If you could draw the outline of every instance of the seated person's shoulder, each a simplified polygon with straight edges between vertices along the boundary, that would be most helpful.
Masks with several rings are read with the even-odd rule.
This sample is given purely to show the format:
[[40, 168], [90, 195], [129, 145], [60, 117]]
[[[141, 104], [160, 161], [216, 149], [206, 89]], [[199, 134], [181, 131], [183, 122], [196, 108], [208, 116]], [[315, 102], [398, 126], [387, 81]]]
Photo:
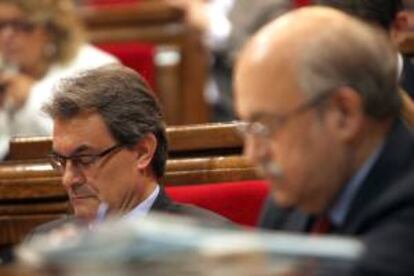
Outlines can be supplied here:
[[30, 232], [26, 235], [25, 240], [25, 241], [29, 241], [30, 240], [35, 236], [39, 235], [48, 234], [52, 232], [52, 231], [56, 231], [70, 225], [78, 225], [81, 223], [77, 219], [72, 216], [66, 215], [62, 217], [62, 218], [51, 221], [40, 225], [36, 227]]

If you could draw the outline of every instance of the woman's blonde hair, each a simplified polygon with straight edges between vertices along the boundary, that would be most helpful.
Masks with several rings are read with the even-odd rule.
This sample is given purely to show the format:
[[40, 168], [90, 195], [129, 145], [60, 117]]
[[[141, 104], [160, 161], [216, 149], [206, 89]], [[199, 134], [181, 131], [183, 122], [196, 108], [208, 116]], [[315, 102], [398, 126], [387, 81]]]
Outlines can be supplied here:
[[27, 17], [30, 20], [37, 24], [43, 25], [49, 33], [52, 40], [53, 45], [55, 49], [52, 50], [49, 58], [51, 62], [65, 63], [70, 61], [76, 54], [80, 44], [84, 41], [84, 33], [82, 25], [79, 18], [77, 16], [75, 6], [72, 0], [0, 0], [0, 3], [7, 3], [18, 7]]

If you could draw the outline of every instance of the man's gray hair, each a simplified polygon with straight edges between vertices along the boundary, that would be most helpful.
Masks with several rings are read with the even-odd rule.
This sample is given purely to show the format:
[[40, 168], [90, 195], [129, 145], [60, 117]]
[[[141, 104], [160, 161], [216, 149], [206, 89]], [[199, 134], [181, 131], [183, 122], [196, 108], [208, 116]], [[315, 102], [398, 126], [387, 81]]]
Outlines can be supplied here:
[[335, 26], [329, 26], [328, 30], [321, 29], [319, 33], [309, 39], [309, 43], [301, 49], [298, 67], [301, 88], [307, 96], [314, 97], [321, 93], [327, 93], [332, 92], [341, 87], [351, 87], [362, 96], [365, 114], [377, 119], [394, 118], [400, 115], [401, 104], [401, 98], [398, 91], [397, 53], [393, 48], [385, 32], [379, 29], [368, 25], [355, 19], [355, 21], [351, 21], [349, 26], [345, 26], [332, 22]]
[[138, 73], [124, 66], [117, 64], [112, 64], [83, 72], [74, 77], [65, 79], [60, 82], [51, 101], [43, 106], [43, 110], [53, 118], [65, 119], [71, 119], [85, 112], [96, 112], [101, 115], [109, 131], [117, 142], [128, 147], [132, 147], [142, 138], [149, 133], [153, 133], [157, 139], [157, 148], [151, 164], [153, 171], [157, 177], [161, 177], [164, 173], [167, 154], [167, 141], [163, 116], [158, 103], [148, 85]]

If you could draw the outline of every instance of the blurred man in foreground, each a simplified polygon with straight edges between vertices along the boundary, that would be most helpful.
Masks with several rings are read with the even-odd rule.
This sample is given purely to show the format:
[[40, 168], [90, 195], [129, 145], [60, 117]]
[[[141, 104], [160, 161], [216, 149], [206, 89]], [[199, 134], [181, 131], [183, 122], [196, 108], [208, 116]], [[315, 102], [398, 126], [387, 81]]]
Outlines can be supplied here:
[[398, 95], [396, 54], [384, 33], [333, 9], [316, 7], [294, 11], [272, 22], [259, 31], [243, 50], [237, 64], [235, 77], [236, 109], [243, 122], [241, 129], [245, 135], [245, 153], [272, 183], [272, 196], [279, 208], [266, 222], [268, 228], [299, 232], [330, 233], [360, 237], [366, 244], [367, 250], [357, 267], [355, 275], [411, 275], [414, 271], [411, 260], [414, 255], [414, 242], [410, 236], [414, 229], [414, 174], [409, 174], [414, 167], [414, 137], [399, 118], [402, 98]]
[[92, 224], [112, 216], [134, 219], [145, 215], [150, 211], [159, 211], [187, 215], [214, 221], [225, 221], [221, 217], [210, 212], [195, 207], [179, 205], [172, 202], [157, 181], [164, 173], [167, 155], [167, 141], [164, 122], [158, 103], [142, 78], [135, 72], [123, 66], [114, 64], [87, 71], [76, 77], [64, 80], [57, 88], [56, 94], [48, 105], [43, 108], [53, 119], [54, 123], [51, 160], [54, 168], [62, 174], [62, 183], [67, 192], [74, 211], [74, 216], [44, 225], [36, 229], [35, 233], [46, 232], [68, 222]]

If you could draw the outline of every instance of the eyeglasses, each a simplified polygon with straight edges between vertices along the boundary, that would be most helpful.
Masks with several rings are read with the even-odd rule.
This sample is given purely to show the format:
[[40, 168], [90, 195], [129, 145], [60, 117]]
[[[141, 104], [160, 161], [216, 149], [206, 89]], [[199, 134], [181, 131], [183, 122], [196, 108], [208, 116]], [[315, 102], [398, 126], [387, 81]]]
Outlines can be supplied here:
[[27, 20], [19, 19], [13, 19], [11, 20], [0, 20], [0, 31], [1, 31], [8, 27], [12, 28], [14, 31], [19, 32], [25, 32], [27, 33], [33, 31], [36, 25], [35, 23]]
[[124, 146], [120, 144], [117, 144], [97, 154], [82, 154], [70, 156], [64, 156], [53, 152], [49, 155], [51, 162], [53, 168], [61, 173], [63, 173], [66, 167], [67, 161], [70, 160], [75, 167], [84, 170], [88, 168], [95, 163], [100, 159], [120, 148]]
[[256, 118], [249, 122], [245, 121], [240, 123], [237, 127], [238, 131], [245, 137], [250, 136], [257, 139], [257, 138], [266, 139], [274, 134], [290, 119], [318, 105], [328, 98], [333, 93], [330, 92], [326, 93], [322, 93], [308, 101], [284, 115], [266, 114], [261, 114]]

